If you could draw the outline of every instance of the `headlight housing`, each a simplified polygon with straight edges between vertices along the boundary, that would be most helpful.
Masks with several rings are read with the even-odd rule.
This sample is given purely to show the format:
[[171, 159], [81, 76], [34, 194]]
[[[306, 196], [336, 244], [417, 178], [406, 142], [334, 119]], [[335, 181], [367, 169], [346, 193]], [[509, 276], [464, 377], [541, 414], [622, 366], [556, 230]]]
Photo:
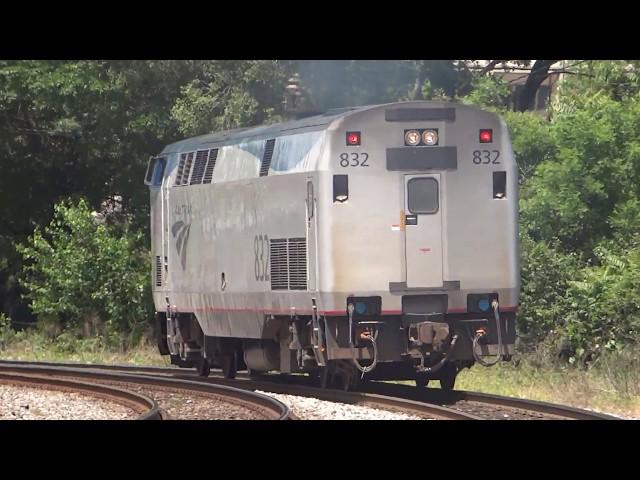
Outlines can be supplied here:
[[405, 141], [405, 144], [409, 146], [416, 146], [420, 144], [421, 139], [421, 135], [419, 131], [417, 130], [407, 130], [405, 133], [404, 137]]
[[430, 146], [437, 145], [438, 141], [438, 132], [432, 129], [428, 129], [423, 131], [422, 136], [422, 140], [424, 144]]

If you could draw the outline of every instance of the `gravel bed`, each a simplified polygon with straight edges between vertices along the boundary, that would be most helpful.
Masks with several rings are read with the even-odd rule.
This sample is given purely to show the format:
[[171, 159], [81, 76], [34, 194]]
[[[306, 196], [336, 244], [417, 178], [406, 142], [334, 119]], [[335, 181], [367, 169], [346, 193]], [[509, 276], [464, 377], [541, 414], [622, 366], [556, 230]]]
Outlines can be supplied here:
[[445, 405], [449, 408], [455, 409], [481, 417], [493, 420], [555, 420], [563, 418], [556, 416], [517, 408], [498, 405], [492, 405], [474, 401], [461, 400], [452, 405]]
[[161, 410], [167, 412], [171, 420], [265, 420], [264, 415], [242, 405], [230, 402], [223, 397], [211, 394], [202, 394], [164, 387], [132, 384], [120, 382], [108, 382], [120, 384], [124, 389], [143, 394], [155, 400]]
[[136, 418], [139, 414], [133, 410], [117, 403], [75, 392], [69, 392], [28, 387], [5, 384], [0, 384], [0, 420], [119, 420]]
[[362, 406], [346, 404], [305, 397], [283, 394], [279, 394], [261, 391], [256, 392], [270, 396], [288, 405], [293, 414], [299, 419], [304, 420], [423, 420], [423, 417]]

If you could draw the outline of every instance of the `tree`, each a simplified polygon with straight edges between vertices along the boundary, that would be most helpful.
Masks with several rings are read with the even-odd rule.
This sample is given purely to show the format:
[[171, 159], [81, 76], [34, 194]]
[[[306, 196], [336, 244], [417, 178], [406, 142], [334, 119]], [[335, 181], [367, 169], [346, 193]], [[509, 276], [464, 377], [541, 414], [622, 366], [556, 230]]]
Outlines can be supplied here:
[[134, 333], [147, 326], [153, 310], [150, 301], [150, 257], [142, 233], [131, 230], [130, 219], [126, 217], [110, 218], [108, 223], [96, 221], [88, 204], [83, 198], [75, 202], [69, 201], [61, 202], [54, 207], [54, 217], [46, 228], [37, 228], [25, 243], [17, 247], [25, 262], [22, 283], [28, 291], [32, 309], [42, 321], [74, 329], [85, 326], [85, 334], [97, 333], [94, 328], [104, 323], [108, 332]]
[[[15, 244], [24, 241], [38, 225], [46, 225], [52, 217], [54, 203], [73, 195], [82, 195], [95, 210], [105, 198], [121, 196], [124, 211], [132, 214], [134, 225], [144, 233], [148, 233], [148, 191], [141, 183], [149, 156], [158, 153], [166, 145], [186, 135], [264, 121], [276, 116], [286, 77], [277, 61], [37, 61], [0, 61], [0, 216], [3, 220], [0, 232], [0, 300], [7, 312], [12, 309], [20, 292], [6, 287], [21, 269], [21, 257], [15, 253]], [[215, 105], [208, 104], [201, 108], [202, 99], [214, 98]]]
[[204, 133], [273, 122], [281, 119], [281, 106], [287, 79], [292, 72], [290, 62], [268, 61], [210, 61], [198, 63], [198, 74], [189, 82], [180, 88], [180, 94], [171, 110], [171, 117], [176, 121], [180, 133], [185, 136], [192, 136]]
[[548, 77], [550, 67], [558, 60], [536, 60], [529, 74], [523, 87], [520, 91], [516, 100], [516, 110], [522, 112], [532, 110], [534, 106], [536, 95], [540, 86]]

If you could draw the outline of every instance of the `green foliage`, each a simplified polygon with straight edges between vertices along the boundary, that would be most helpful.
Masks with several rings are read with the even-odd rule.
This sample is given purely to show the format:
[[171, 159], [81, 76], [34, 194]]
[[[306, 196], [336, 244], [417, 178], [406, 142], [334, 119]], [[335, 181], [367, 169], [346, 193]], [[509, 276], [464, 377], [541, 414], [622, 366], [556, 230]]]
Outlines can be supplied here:
[[144, 239], [142, 233], [130, 230], [127, 219], [121, 220], [119, 226], [97, 222], [85, 200], [81, 199], [77, 202], [61, 202], [54, 207], [54, 218], [48, 227], [37, 229], [24, 245], [17, 247], [25, 262], [23, 285], [28, 289], [33, 311], [45, 322], [58, 322], [64, 326], [77, 329], [85, 324], [105, 324], [107, 331], [136, 332], [146, 325], [151, 317], [149, 268], [150, 262], [148, 251], [142, 246]]
[[[551, 126], [551, 132], [556, 144], [555, 157], [540, 163], [535, 173], [521, 191], [522, 202], [521, 206], [524, 226], [536, 238], [557, 238], [565, 250], [591, 251], [601, 239], [611, 235], [613, 226], [620, 230], [621, 222], [637, 220], [634, 213], [634, 203], [640, 193], [640, 144], [637, 139], [640, 134], [640, 97], [635, 97], [623, 103], [602, 96], [585, 101], [580, 110], [556, 116]], [[638, 228], [627, 224], [627, 232]]]
[[580, 265], [576, 254], [564, 254], [560, 252], [550, 243], [546, 241], [535, 241], [521, 231], [521, 276], [522, 282], [521, 307], [517, 317], [519, 335], [525, 344], [534, 345], [542, 341], [548, 336], [561, 336], [560, 332], [566, 323], [566, 314], [571, 310], [570, 301], [567, 297], [566, 293], [571, 281], [575, 278]]
[[617, 350], [638, 342], [640, 323], [639, 317], [640, 293], [639, 282], [640, 222], [640, 91], [635, 61], [628, 67], [618, 62], [589, 62], [577, 77], [572, 77], [562, 86], [560, 98], [554, 103], [554, 113], [546, 128], [531, 114], [506, 114], [516, 151], [527, 153], [517, 155], [522, 170], [522, 158], [530, 173], [522, 177], [523, 184], [520, 193], [520, 225], [522, 241], [523, 291], [519, 328], [537, 341], [546, 333], [558, 339], [558, 347], [568, 352], [571, 361], [591, 362], [607, 350]]
[[287, 79], [288, 66], [276, 61], [211, 61], [203, 68], [200, 76], [180, 89], [180, 94], [171, 110], [171, 116], [177, 122], [180, 133], [189, 136], [276, 121], [280, 118], [277, 113], [281, 103]]
[[53, 205], [63, 199], [79, 195], [85, 197], [91, 207], [97, 208], [104, 199], [118, 195], [122, 198], [124, 212], [132, 216], [131, 229], [148, 235], [149, 221], [148, 191], [142, 181], [149, 156], [157, 153], [168, 144], [184, 136], [228, 127], [273, 120], [277, 116], [290, 64], [271, 61], [104, 61], [12, 60], [0, 62], [0, 214], [3, 223], [0, 233], [0, 304], [5, 311], [12, 310], [20, 296], [20, 288], [9, 288], [9, 284], [21, 268], [22, 259], [15, 251], [15, 245], [25, 241], [35, 228], [49, 223], [53, 214]]
[[566, 333], [576, 347], [576, 357], [587, 360], [597, 355], [603, 350], [615, 350], [637, 341], [640, 329], [640, 247], [622, 255], [614, 253], [602, 247], [598, 247], [595, 252], [599, 261], [598, 265], [583, 269], [577, 280], [571, 282], [567, 295], [571, 302], [567, 317]]
[[501, 113], [508, 126], [509, 131], [520, 174], [520, 181], [523, 182], [528, 179], [539, 164], [546, 160], [553, 159], [556, 153], [556, 142], [553, 136], [551, 124], [539, 115], [534, 114], [527, 112], [512, 112], [506, 111]]
[[13, 331], [11, 328], [11, 324], [10, 319], [0, 312], [0, 350], [4, 349], [7, 344], [13, 339]]
[[463, 100], [464, 102], [486, 108], [507, 108], [511, 97], [511, 93], [508, 84], [500, 78], [495, 76], [484, 76], [474, 78], [472, 85], [472, 90]]

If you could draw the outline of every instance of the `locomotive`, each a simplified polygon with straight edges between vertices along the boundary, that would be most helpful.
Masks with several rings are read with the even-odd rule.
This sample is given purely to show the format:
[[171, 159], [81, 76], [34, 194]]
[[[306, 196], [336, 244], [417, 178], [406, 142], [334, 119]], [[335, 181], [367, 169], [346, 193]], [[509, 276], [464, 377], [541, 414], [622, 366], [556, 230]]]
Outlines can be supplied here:
[[438, 379], [443, 389], [453, 389], [458, 371], [475, 363], [491, 365], [512, 356], [516, 337], [515, 321], [520, 285], [517, 221], [517, 169], [506, 124], [496, 114], [457, 103], [413, 101], [330, 110], [322, 114], [281, 123], [204, 135], [175, 142], [150, 159], [144, 183], [150, 188], [153, 292], [159, 351], [181, 367], [195, 368], [205, 377], [214, 365], [231, 379], [240, 368], [257, 375], [274, 370], [285, 374], [304, 373], [317, 377], [323, 386], [352, 388], [361, 380], [414, 380], [419, 386]]

